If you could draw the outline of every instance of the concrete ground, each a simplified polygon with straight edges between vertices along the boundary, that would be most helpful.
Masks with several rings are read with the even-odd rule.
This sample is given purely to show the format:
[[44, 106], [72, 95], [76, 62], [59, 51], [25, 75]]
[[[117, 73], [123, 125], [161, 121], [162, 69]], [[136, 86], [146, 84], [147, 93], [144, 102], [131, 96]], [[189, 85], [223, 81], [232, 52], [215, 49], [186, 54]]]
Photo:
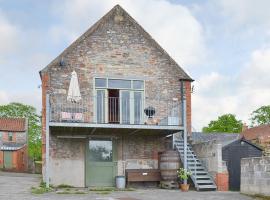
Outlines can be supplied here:
[[158, 200], [156, 199], [165, 200], [227, 200], [251, 200], [252, 198], [242, 195], [237, 192], [195, 192], [197, 191], [182, 192], [179, 190], [151, 189], [144, 190], [140, 189], [134, 191], [116, 192], [110, 192], [107, 194], [98, 194], [98, 192], [87, 192], [87, 194], [58, 194], [55, 192], [37, 195], [31, 194], [31, 186], [38, 186], [40, 182], [40, 176], [38, 175], [27, 174], [13, 173], [8, 173], [0, 172], [0, 200], [61, 200], [59, 199], [69, 200], [73, 199], [80, 200]]

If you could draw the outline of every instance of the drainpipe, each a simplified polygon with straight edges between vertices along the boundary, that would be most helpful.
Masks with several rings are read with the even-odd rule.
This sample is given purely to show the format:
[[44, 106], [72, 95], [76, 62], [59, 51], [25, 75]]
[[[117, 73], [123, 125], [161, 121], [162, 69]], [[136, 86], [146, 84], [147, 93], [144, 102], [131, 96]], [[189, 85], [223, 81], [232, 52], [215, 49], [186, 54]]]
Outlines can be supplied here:
[[46, 160], [45, 170], [46, 178], [45, 176], [46, 182], [46, 188], [49, 188], [49, 115], [50, 111], [49, 98], [49, 94], [46, 94], [46, 146], [45, 144], [46, 150], [45, 154], [46, 156]]
[[[184, 147], [184, 169], [187, 170], [187, 127], [186, 112], [187, 114], [186, 109], [186, 98], [185, 91], [186, 93], [185, 89], [184, 80], [180, 80], [181, 82], [181, 92], [182, 108], [182, 121], [184, 130], [183, 131]], [[184, 180], [184, 184], [187, 184], [187, 180]]]

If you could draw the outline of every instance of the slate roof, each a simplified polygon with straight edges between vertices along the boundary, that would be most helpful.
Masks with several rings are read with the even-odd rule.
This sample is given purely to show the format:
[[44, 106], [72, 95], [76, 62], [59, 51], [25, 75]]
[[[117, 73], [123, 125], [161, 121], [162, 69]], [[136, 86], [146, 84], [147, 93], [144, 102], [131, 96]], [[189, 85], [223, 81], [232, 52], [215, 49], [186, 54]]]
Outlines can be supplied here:
[[258, 139], [260, 137], [267, 137], [269, 136], [270, 138], [270, 124], [264, 124], [266, 125], [262, 125], [244, 130], [241, 134], [246, 140], [251, 140]]
[[109, 19], [113, 17], [118, 13], [122, 13], [122, 15], [126, 17], [129, 21], [131, 21], [141, 34], [145, 36], [151, 43], [155, 48], [159, 49], [161, 53], [165, 55], [170, 62], [171, 62], [176, 66], [177, 70], [179, 73], [179, 79], [189, 81], [193, 81], [193, 79], [177, 64], [175, 60], [171, 58], [167, 52], [152, 38], [150, 34], [145, 31], [125, 10], [119, 5], [116, 5], [106, 14], [92, 26], [83, 34], [69, 46], [58, 56], [52, 61], [46, 67], [40, 71], [40, 75], [42, 76], [43, 72], [45, 72], [52, 66], [56, 63], [58, 62], [59, 63], [62, 57], [63, 57], [70, 52], [77, 46], [86, 38], [88, 37], [95, 32], [98, 28], [100, 26]]
[[25, 126], [26, 120], [23, 118], [0, 118], [0, 131], [4, 131], [17, 132], [22, 132], [26, 131], [26, 124]]
[[200, 143], [212, 141], [216, 141], [222, 144], [222, 146], [226, 146], [226, 145], [231, 143], [241, 138], [240, 134], [236, 133], [210, 133], [196, 132], [192, 132], [192, 139], [193, 143]]

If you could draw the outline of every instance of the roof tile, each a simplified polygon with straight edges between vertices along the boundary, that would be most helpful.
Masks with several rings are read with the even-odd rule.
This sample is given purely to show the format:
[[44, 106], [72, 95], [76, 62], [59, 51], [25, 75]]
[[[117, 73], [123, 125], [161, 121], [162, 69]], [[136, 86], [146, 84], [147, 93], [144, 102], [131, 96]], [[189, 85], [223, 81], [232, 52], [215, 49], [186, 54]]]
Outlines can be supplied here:
[[23, 118], [0, 118], [0, 131], [7, 131], [22, 132], [26, 130], [26, 125], [25, 127], [26, 120]]

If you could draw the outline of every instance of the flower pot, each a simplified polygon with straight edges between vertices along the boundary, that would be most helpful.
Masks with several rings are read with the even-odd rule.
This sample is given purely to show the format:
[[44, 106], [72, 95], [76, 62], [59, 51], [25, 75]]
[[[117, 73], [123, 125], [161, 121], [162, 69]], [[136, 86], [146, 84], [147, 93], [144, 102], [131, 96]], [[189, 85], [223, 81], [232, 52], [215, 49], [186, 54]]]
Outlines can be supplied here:
[[190, 184], [180, 184], [180, 188], [183, 192], [187, 192], [189, 189]]

